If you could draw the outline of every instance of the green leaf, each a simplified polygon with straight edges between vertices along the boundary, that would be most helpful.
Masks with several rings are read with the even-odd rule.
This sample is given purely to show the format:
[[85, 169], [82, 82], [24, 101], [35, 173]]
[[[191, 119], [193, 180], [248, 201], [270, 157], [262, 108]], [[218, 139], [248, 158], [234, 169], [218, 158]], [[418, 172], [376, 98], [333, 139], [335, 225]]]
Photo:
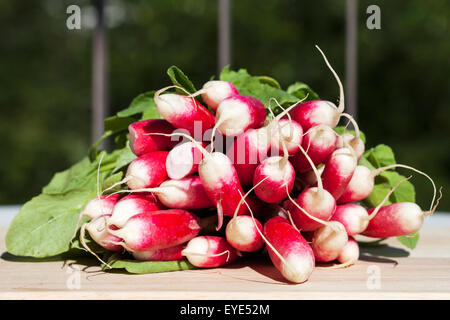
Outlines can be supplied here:
[[[231, 71], [229, 67], [225, 67], [220, 74], [220, 80], [224, 81], [228, 81], [234, 84], [240, 93], [240, 94], [252, 96], [260, 100], [268, 109], [270, 98], [275, 98], [284, 108], [298, 101], [299, 99], [293, 95], [290, 94], [285, 91], [268, 84], [260, 81], [259, 77], [249, 75], [246, 69], [240, 69], [237, 71]], [[275, 104], [272, 102], [272, 107], [276, 114], [282, 111], [278, 108], [275, 108]]]
[[258, 81], [259, 79], [260, 83], [269, 85], [270, 86], [278, 89], [282, 89], [281, 88], [280, 84], [276, 80], [271, 77], [267, 76], [258, 76]]
[[70, 249], [70, 240], [74, 232], [79, 213], [89, 200], [95, 196], [95, 192], [91, 188], [84, 190], [74, 190], [65, 194], [50, 195], [48, 194], [42, 194], [23, 205], [20, 211], [13, 220], [8, 230], [6, 237], [6, 246], [9, 253], [20, 256], [41, 257], [48, 257], [57, 255], [65, 252]]
[[414, 249], [416, 246], [420, 237], [418, 232], [414, 233], [409, 235], [397, 237], [397, 240], [408, 248], [410, 249]]
[[[156, 273], [178, 271], [192, 269], [196, 268], [186, 260], [174, 261], [144, 261], [130, 260], [117, 260], [107, 263], [114, 269], [124, 269], [130, 273], [139, 274]], [[105, 266], [102, 266], [103, 270], [111, 270]]]
[[[193, 84], [185, 74], [176, 66], [171, 66], [167, 71], [167, 73], [171, 80], [174, 85], [179, 86], [183, 88], [190, 93], [193, 93], [197, 91], [194, 86]], [[187, 93], [181, 90], [177, 90], [178, 92], [182, 94], [186, 94]]]
[[368, 150], [364, 153], [363, 157], [367, 159], [375, 168], [378, 168], [390, 165], [395, 164], [396, 162], [394, 154], [392, 150], [389, 146], [382, 144], [380, 144], [375, 147]]
[[287, 89], [287, 93], [291, 94], [295, 96], [300, 99], [302, 99], [308, 95], [308, 97], [305, 101], [315, 100], [319, 100], [320, 99], [318, 94], [312, 90], [309, 86], [304, 83], [300, 82], [295, 82], [294, 84], [290, 85]]
[[140, 94], [137, 97], [133, 99], [129, 107], [117, 113], [117, 116], [121, 118], [123, 117], [127, 117], [141, 113], [145, 112], [149, 109], [156, 109], [156, 107], [154, 101], [154, 95], [156, 91], [151, 91]]
[[110, 131], [114, 133], [122, 131], [127, 129], [130, 124], [136, 121], [134, 118], [130, 117], [120, 117], [116, 115], [105, 119], [104, 124], [104, 128], [105, 132]]
[[[345, 126], [338, 126], [334, 128], [334, 130], [335, 132], [340, 135], [345, 132], [348, 133], [353, 134], [351, 135], [355, 136], [355, 132], [356, 131], [352, 130], [345, 129]], [[360, 132], [360, 137], [363, 142], [366, 143], [366, 138], [365, 134], [361, 131]]]
[[[368, 206], [372, 208], [377, 206], [384, 198], [387, 194], [400, 180], [405, 179], [405, 177], [393, 171], [385, 171], [375, 178], [375, 185], [372, 192], [363, 202]], [[414, 187], [410, 181], [405, 181], [398, 186], [396, 190], [392, 193], [385, 205], [400, 202], [415, 202], [415, 192]]]
[[[108, 189], [110, 187], [114, 184], [122, 180], [123, 176], [123, 172], [119, 172], [117, 173], [112, 175], [105, 179], [102, 184], [102, 190]], [[119, 191], [115, 188], [113, 188], [110, 192]], [[117, 185], [117, 189], [120, 189], [120, 186], [118, 186]]]
[[127, 146], [121, 150], [112, 173], [114, 173], [121, 169], [138, 157], [130, 150], [129, 144], [127, 144]]

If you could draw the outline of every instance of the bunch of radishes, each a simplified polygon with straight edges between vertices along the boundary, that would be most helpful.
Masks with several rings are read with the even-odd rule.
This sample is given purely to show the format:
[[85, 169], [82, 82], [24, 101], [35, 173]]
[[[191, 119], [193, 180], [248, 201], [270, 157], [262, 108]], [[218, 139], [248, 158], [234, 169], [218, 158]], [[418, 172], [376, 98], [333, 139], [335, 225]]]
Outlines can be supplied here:
[[[126, 182], [128, 189], [98, 197], [90, 201], [81, 214], [91, 220], [80, 228], [83, 242], [86, 229], [92, 239], [106, 249], [112, 251], [129, 251], [137, 260], [154, 261], [180, 260], [185, 258], [196, 267], [209, 268], [222, 266], [235, 260], [249, 252], [264, 251], [265, 246], [274, 265], [288, 281], [299, 283], [307, 281], [317, 262], [338, 262], [340, 267], [353, 264], [359, 258], [359, 247], [353, 236], [359, 234], [379, 238], [412, 234], [421, 227], [424, 216], [434, 211], [434, 197], [430, 210], [424, 213], [415, 203], [399, 203], [383, 206], [392, 191], [377, 208], [367, 209], [358, 203], [372, 192], [376, 175], [395, 166], [411, 168], [402, 164], [372, 170], [357, 164], [365, 149], [357, 124], [352, 117], [344, 113], [344, 99], [342, 83], [320, 50], [339, 85], [340, 93], [339, 107], [328, 101], [318, 100], [296, 103], [275, 116], [267, 113], [265, 105], [256, 98], [240, 94], [232, 83], [223, 81], [209, 81], [196, 94], [182, 94], [182, 88], [174, 86], [161, 89], [155, 93], [154, 99], [158, 112], [165, 119], [153, 119], [135, 122], [129, 126], [130, 147], [137, 157], [129, 165], [124, 179], [103, 192], [105, 193]], [[333, 129], [343, 116], [351, 120], [355, 129], [355, 135], [348, 133], [338, 135]], [[205, 212], [216, 217], [215, 230], [205, 231]], [[164, 93], [171, 88], [177, 88], [178, 93]], [[274, 98], [267, 103], [278, 103]]]

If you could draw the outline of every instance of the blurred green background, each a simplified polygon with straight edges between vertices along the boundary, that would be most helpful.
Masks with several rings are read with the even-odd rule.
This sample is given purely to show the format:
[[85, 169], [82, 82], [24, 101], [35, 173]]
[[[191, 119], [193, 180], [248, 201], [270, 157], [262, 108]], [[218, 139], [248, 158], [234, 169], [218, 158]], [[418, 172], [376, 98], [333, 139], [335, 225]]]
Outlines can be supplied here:
[[[91, 64], [92, 32], [89, 15], [92, 10], [91, 1], [33, 0], [25, 1], [1, 0], [0, 5], [0, 138], [0, 204], [19, 204], [38, 194], [54, 173], [68, 167], [85, 155], [91, 142]], [[450, 0], [373, 1], [360, 0], [358, 10], [358, 112], [360, 127], [368, 137], [368, 148], [380, 143], [390, 144], [396, 154], [397, 162], [411, 165], [430, 174], [445, 192], [438, 211], [450, 211], [450, 200], [446, 195], [450, 187], [450, 42], [449, 30]], [[217, 72], [217, 2], [213, 0], [130, 0], [126, 1], [110, 0], [108, 4], [111, 18], [108, 22], [109, 84], [109, 115], [126, 107], [134, 97], [143, 92], [170, 84], [165, 70], [173, 64], [179, 66], [199, 87]], [[337, 101], [339, 89], [314, 46], [319, 44], [345, 82], [345, 1], [327, 0], [303, 1], [290, 0], [264, 1], [232, 1], [232, 68], [247, 68], [250, 74], [273, 76], [284, 87], [296, 81], [302, 81], [310, 85], [322, 98]], [[416, 185], [418, 202], [424, 209], [428, 207], [432, 194], [431, 184], [418, 175], [411, 181]], [[66, 7], [75, 3], [82, 8], [82, 30], [66, 29]], [[376, 3], [381, 9], [381, 30], [369, 30], [366, 26], [366, 7]]]

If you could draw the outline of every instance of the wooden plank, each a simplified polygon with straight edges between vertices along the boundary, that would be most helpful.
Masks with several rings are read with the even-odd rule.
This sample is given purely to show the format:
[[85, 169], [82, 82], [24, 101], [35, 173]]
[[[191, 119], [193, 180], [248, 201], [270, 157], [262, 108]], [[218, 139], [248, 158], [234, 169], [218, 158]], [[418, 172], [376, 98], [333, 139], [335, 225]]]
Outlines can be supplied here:
[[[140, 275], [132, 275], [124, 273], [107, 273], [100, 271], [95, 260], [73, 261], [28, 262], [11, 261], [10, 256], [4, 252], [0, 261], [0, 299], [264, 299], [450, 299], [450, 235], [448, 226], [424, 226], [418, 247], [407, 257], [408, 252], [394, 239], [389, 240], [389, 247], [380, 249], [375, 252], [365, 250], [357, 264], [349, 268], [337, 269], [317, 268], [306, 283], [293, 285], [285, 282], [268, 260], [244, 261], [223, 268]], [[380, 287], [372, 289], [370, 278], [374, 269], [380, 274]], [[67, 283], [79, 276], [80, 289], [70, 289]], [[0, 238], [4, 239], [6, 228], [0, 228]], [[1, 253], [5, 251], [3, 240], [0, 246]], [[374, 258], [373, 253], [382, 256]]]

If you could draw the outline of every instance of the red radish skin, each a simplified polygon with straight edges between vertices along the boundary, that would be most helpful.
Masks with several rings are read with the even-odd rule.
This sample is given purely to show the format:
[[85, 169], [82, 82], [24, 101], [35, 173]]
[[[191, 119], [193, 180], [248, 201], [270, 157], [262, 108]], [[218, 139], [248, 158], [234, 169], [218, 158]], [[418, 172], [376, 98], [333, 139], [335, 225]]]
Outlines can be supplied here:
[[190, 210], [212, 208], [214, 205], [205, 192], [203, 185], [199, 176], [192, 175], [178, 180], [167, 180], [160, 185], [159, 187], [133, 190], [133, 192], [147, 192], [156, 193], [159, 200], [166, 207], [174, 209], [185, 209]]
[[166, 120], [176, 128], [187, 130], [192, 136], [201, 135], [207, 130], [214, 127], [215, 119], [214, 115], [211, 112], [192, 97], [172, 93], [161, 95], [164, 91], [177, 86], [170, 86], [159, 90], [155, 94], [154, 99], [158, 113]]
[[[228, 222], [225, 232], [228, 243], [236, 249], [240, 251], [247, 252], [252, 252], [256, 251], [260, 249], [264, 246], [264, 242], [261, 236], [262, 230], [262, 225], [258, 220], [248, 216], [241, 215], [235, 217]], [[255, 229], [258, 228], [259, 232]]]
[[[302, 141], [302, 146], [303, 148], [316, 166], [325, 162], [336, 148], [338, 137], [334, 130], [329, 127], [324, 125], [320, 125], [312, 128], [307, 132], [305, 134]], [[297, 152], [290, 160], [296, 171], [302, 173], [311, 170], [311, 165], [303, 153]]]
[[342, 148], [335, 150], [325, 164], [325, 168], [321, 176], [323, 183], [323, 187], [337, 200], [344, 192], [352, 177], [355, 170], [357, 166], [357, 160], [352, 150], [348, 148]]
[[313, 240], [312, 238], [311, 247], [314, 253], [315, 258], [317, 262], [329, 262], [335, 260], [339, 255], [347, 243], [348, 241], [348, 236], [344, 226], [339, 222], [335, 221], [331, 221], [314, 231]]
[[[307, 187], [311, 187], [312, 186], [317, 185], [317, 178], [314, 172], [314, 170], [311, 170], [300, 174], [298, 178], [301, 182], [303, 186]], [[323, 165], [319, 167], [317, 169], [319, 176], [321, 175], [324, 169], [324, 167]]]
[[237, 136], [243, 133], [248, 129], [253, 128], [259, 128], [263, 126], [266, 118], [266, 110], [264, 104], [254, 97], [241, 95], [233, 95], [223, 100], [219, 105], [216, 111], [215, 126], [220, 133], [227, 136]]
[[[293, 201], [310, 215], [323, 221], [328, 221], [336, 210], [336, 204], [335, 200], [329, 192], [323, 189], [321, 190], [317, 187], [313, 187], [305, 190]], [[310, 218], [289, 199], [283, 203], [283, 208], [288, 211], [289, 211], [297, 228], [303, 231], [313, 231], [322, 226], [322, 223]]]
[[265, 159], [270, 148], [270, 136], [266, 127], [258, 129], [250, 129], [248, 130], [237, 138], [226, 154], [231, 159], [237, 173], [240, 181], [243, 186], [248, 186], [252, 184], [254, 172], [259, 163]]
[[303, 137], [303, 130], [300, 124], [293, 120], [285, 119], [281, 119], [278, 121], [280, 128], [280, 133], [276, 129], [273, 133], [271, 137], [271, 146], [270, 150], [272, 155], [284, 155], [282, 144], [282, 139], [285, 144], [289, 155], [293, 155], [297, 153], [299, 149], [298, 145], [301, 145]]
[[369, 223], [369, 214], [365, 208], [358, 204], [347, 204], [343, 205], [337, 205], [336, 210], [330, 220], [340, 222], [345, 228], [348, 235], [351, 236], [358, 234], [364, 231], [367, 227]]
[[86, 225], [86, 229], [93, 240], [98, 244], [107, 250], [112, 251], [118, 252], [123, 251], [122, 246], [110, 243], [113, 242], [117, 242], [121, 241], [121, 239], [113, 235], [108, 231], [110, 230], [107, 226], [110, 215], [104, 215], [92, 221]]
[[[191, 142], [187, 141], [174, 147], [169, 153], [166, 159], [166, 167], [167, 173], [169, 178], [174, 179], [181, 179], [189, 175], [194, 173], [198, 171], [198, 166], [203, 156], [200, 150]], [[204, 148], [207, 146], [207, 143], [200, 143]]]
[[142, 261], [175, 261], [184, 259], [182, 252], [186, 245], [184, 244], [179, 245], [167, 248], [161, 249], [142, 251], [136, 251], [132, 253], [133, 257], [137, 260]]
[[239, 93], [235, 86], [231, 82], [225, 81], [213, 80], [205, 83], [201, 91], [202, 93], [201, 95], [203, 100], [206, 104], [210, 108], [215, 111], [220, 103], [225, 99], [233, 95], [238, 95]]
[[[401, 202], [381, 207], [377, 214], [370, 221], [366, 229], [362, 234], [369, 237], [381, 238], [408, 235], [418, 231], [422, 226], [424, 217], [426, 215], [417, 204], [409, 202]], [[369, 215], [373, 212], [373, 208], [368, 210]]]
[[177, 143], [177, 141], [173, 141], [170, 137], [150, 135], [147, 134], [158, 132], [170, 134], [176, 129], [170, 123], [163, 119], [150, 119], [146, 120], [138, 121], [129, 125], [128, 129], [129, 131], [129, 141], [131, 150], [137, 157], [153, 151], [164, 151], [172, 149]]
[[342, 265], [339, 267], [346, 267], [354, 264], [358, 261], [360, 253], [359, 246], [357, 242], [353, 237], [349, 237], [347, 243], [341, 251], [338, 256], [337, 259]]
[[315, 264], [315, 260], [313, 252], [311, 248], [299, 232], [285, 219], [281, 217], [273, 217], [264, 224], [264, 235], [270, 245], [266, 245], [270, 258], [274, 265], [287, 280], [296, 283], [301, 283], [306, 281], [314, 270]]
[[115, 242], [112, 244], [120, 244], [127, 250], [131, 252], [138, 251], [143, 251], [161, 249], [175, 246], [188, 241], [196, 236], [200, 230], [200, 226], [198, 217], [189, 211], [177, 209], [169, 209], [165, 210], [154, 211], [148, 214], [139, 214], [132, 217], [127, 221], [123, 227], [117, 230], [111, 230], [110, 233], [122, 239], [124, 242]]
[[155, 151], [143, 155], [137, 158], [130, 163], [127, 170], [125, 178], [122, 182], [125, 181], [131, 190], [135, 189], [150, 188], [159, 186], [164, 181], [168, 178], [166, 167], [166, 159], [169, 152], [167, 151]]
[[128, 221], [128, 219], [135, 215], [159, 210], [165, 207], [159, 204], [155, 196], [150, 193], [140, 193], [138, 194], [134, 194], [128, 195], [122, 198], [117, 203], [112, 212], [112, 216], [108, 220], [109, 224], [116, 226], [120, 228]]
[[305, 102], [297, 106], [290, 111], [291, 118], [301, 124], [302, 128], [306, 131], [315, 126], [323, 124], [333, 128], [338, 124], [340, 117], [344, 110], [345, 101], [344, 100], [344, 92], [342, 84], [338, 76], [329, 63], [326, 57], [317, 45], [316, 47], [323, 57], [328, 67], [334, 76], [339, 86], [340, 96], [338, 108], [332, 102], [321, 100], [316, 100]]
[[189, 241], [182, 253], [192, 265], [201, 268], [213, 268], [223, 266], [236, 260], [238, 256], [236, 250], [224, 238], [216, 236], [198, 236]]
[[268, 203], [276, 203], [286, 199], [288, 193], [292, 191], [295, 179], [295, 170], [287, 159], [279, 156], [273, 156], [275, 157], [270, 157], [263, 161], [255, 170], [253, 178], [253, 185], [255, 186], [259, 184], [254, 190], [258, 198]]

